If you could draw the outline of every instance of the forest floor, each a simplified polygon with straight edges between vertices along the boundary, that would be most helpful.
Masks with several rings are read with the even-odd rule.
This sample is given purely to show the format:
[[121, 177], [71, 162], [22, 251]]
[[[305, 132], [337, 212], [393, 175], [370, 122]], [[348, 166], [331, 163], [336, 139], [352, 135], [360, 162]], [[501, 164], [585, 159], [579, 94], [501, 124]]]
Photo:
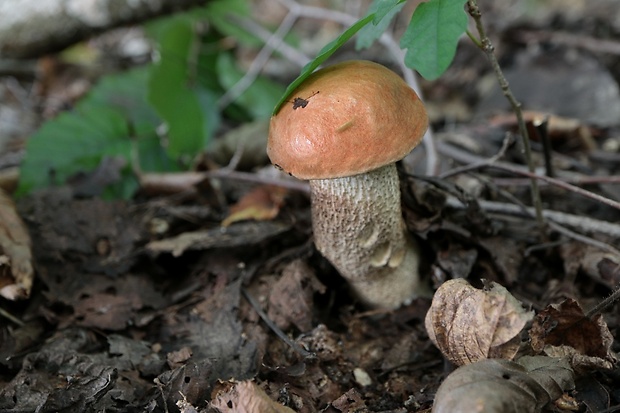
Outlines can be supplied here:
[[[64, 186], [38, 191], [14, 201], [31, 237], [35, 283], [28, 300], [0, 300], [0, 412], [131, 412], [218, 411], [208, 402], [225, 393], [221, 411], [240, 411], [238, 398], [267, 396], [279, 404], [253, 411], [331, 412], [430, 412], [439, 386], [454, 368], [430, 339], [424, 323], [432, 298], [421, 298], [396, 310], [369, 309], [357, 302], [336, 270], [317, 252], [312, 241], [309, 195], [305, 184], [273, 173], [262, 150], [242, 167], [244, 175], [224, 169], [192, 190], [171, 195], [141, 193], [130, 201], [110, 201], [84, 194], [97, 178], [85, 174]], [[405, 222], [422, 250], [421, 274], [434, 290], [450, 279], [465, 279], [487, 292], [495, 282], [507, 289], [531, 316], [510, 338], [519, 340], [509, 359], [525, 354], [558, 356], [547, 345], [567, 351], [574, 388], [546, 392], [565, 403], [539, 403], [544, 397], [534, 393], [512, 407], [498, 407], [483, 411], [514, 412], [562, 411], [611, 412], [620, 407], [620, 375], [615, 356], [620, 349], [620, 303], [588, 314], [620, 285], [620, 6], [614, 2], [551, 1], [528, 9], [523, 2], [480, 2], [485, 22], [512, 91], [521, 102], [531, 136], [537, 174], [554, 178], [538, 181], [547, 225], [539, 225], [531, 207], [530, 182], [516, 134], [516, 120], [483, 53], [463, 37], [452, 67], [436, 82], [420, 81], [430, 118], [438, 161], [431, 177], [425, 169], [428, 147], [419, 147], [399, 166]], [[19, 106], [32, 108], [16, 137], [1, 144], [0, 169], [18, 164], [28, 135], [45, 119], [53, 102], [71, 103], [62, 69], [49, 78], [36, 103]], [[338, 25], [303, 18], [299, 30], [318, 44], [343, 29]], [[346, 46], [333, 61], [361, 57], [395, 67], [378, 46], [359, 54]], [[248, 125], [226, 125], [240, 129], [256, 148], [265, 147], [265, 122]], [[459, 353], [494, 353], [473, 332], [473, 340], [448, 344]], [[40, 81], [6, 74], [0, 80], [5, 98], [17, 86], [28, 88]], [[212, 151], [203, 162], [214, 170], [225, 166], [232, 156]], [[460, 400], [484, 392], [484, 387], [460, 393], [457, 385], [452, 394]], [[226, 393], [235, 383], [251, 379], [256, 387], [237, 387], [237, 393]], [[498, 326], [485, 326], [485, 340], [494, 340]], [[269, 0], [263, 10], [257, 6], [257, 19], [268, 15]], [[238, 58], [250, 63], [254, 55], [246, 50]], [[283, 85], [296, 75], [291, 71], [278, 79]], [[551, 149], [544, 149], [540, 135], [547, 134]], [[73, 66], [69, 83], [80, 79]], [[504, 401], [510, 397], [490, 383]]]

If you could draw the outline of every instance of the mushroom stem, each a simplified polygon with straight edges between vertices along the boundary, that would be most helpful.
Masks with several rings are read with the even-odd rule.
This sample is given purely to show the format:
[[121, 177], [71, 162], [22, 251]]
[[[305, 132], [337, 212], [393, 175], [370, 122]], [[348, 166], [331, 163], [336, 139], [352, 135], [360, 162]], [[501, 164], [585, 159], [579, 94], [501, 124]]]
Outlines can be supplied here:
[[418, 272], [419, 256], [417, 244], [406, 232], [401, 210], [399, 180], [394, 163], [366, 173], [342, 178], [311, 180], [312, 216], [315, 241], [317, 248], [349, 282], [355, 294], [366, 304], [376, 307], [395, 308], [422, 294]]

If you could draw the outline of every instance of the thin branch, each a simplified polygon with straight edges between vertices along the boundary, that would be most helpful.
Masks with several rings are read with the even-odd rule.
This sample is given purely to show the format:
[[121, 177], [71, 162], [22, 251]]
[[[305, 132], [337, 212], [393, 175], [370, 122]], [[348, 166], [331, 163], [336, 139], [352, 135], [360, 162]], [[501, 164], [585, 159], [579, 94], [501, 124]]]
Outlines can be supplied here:
[[[520, 103], [516, 99], [511, 90], [494, 53], [494, 48], [490, 40], [486, 34], [481, 18], [481, 13], [478, 7], [476, 0], [468, 0], [467, 4], [469, 13], [473, 19], [480, 37], [480, 42], [482, 50], [487, 56], [495, 73], [504, 95], [510, 103], [517, 118], [519, 130], [526, 160], [528, 167], [530, 173], [534, 174], [535, 171], [527, 129], [524, 121]], [[544, 228], [544, 218], [542, 212], [542, 204], [537, 179], [531, 178], [531, 195], [533, 203], [535, 207], [537, 221], [542, 231]]]
[[[620, 238], [620, 225], [611, 222], [599, 220], [552, 210], [543, 210], [542, 212], [544, 217], [559, 224], [574, 228], [584, 232], [604, 234], [616, 238]], [[520, 206], [512, 204], [482, 200], [478, 201], [481, 208], [488, 212], [501, 213], [516, 216], [533, 216], [534, 212], [533, 208], [527, 207], [525, 213]], [[450, 196], [447, 200], [447, 205], [454, 208], [465, 208], [464, 203]]]
[[[525, 176], [531, 179], [540, 180], [547, 183], [578, 194], [585, 197], [592, 199], [616, 209], [620, 209], [620, 202], [615, 201], [592, 192], [568, 183], [560, 179], [545, 176], [530, 172], [524, 168], [507, 163], [498, 161], [493, 163], [483, 162], [481, 168], [492, 168], [518, 175]], [[438, 142], [438, 147], [439, 151], [451, 157], [464, 159], [468, 159], [472, 162], [477, 162], [482, 158], [469, 154], [450, 145], [442, 142]], [[475, 164], [472, 167], [464, 168], [466, 170], [479, 169], [480, 167]]]
[[[255, 35], [258, 38], [265, 42], [268, 42], [273, 33], [266, 29], [255, 21], [249, 18], [244, 18], [230, 14], [229, 18], [233, 23], [238, 25], [251, 34]], [[289, 61], [300, 67], [302, 67], [310, 61], [311, 59], [300, 51], [284, 42], [282, 42], [276, 51]]]
[[585, 316], [590, 319], [594, 316], [600, 313], [612, 305], [616, 301], [620, 299], [620, 288], [616, 287], [610, 296], [606, 298], [598, 304], [586, 312]]
[[316, 359], [316, 354], [308, 351], [301, 347], [299, 344], [292, 340], [269, 318], [260, 305], [254, 298], [245, 288], [240, 288], [243, 295], [260, 317], [275, 334], [284, 342], [288, 345], [296, 352], [305, 359]]
[[[573, 231], [553, 221], [548, 220], [547, 223], [548, 227], [567, 237], [577, 241], [600, 249], [616, 255], [620, 257], [620, 250], [606, 243]], [[486, 180], [488, 184], [493, 185], [495, 191], [497, 191], [499, 195], [504, 197], [516, 205], [520, 207], [521, 210], [532, 218], [536, 217], [522, 202], [511, 193], [501, 188], [498, 188], [489, 178], [485, 177], [480, 179]]]
[[21, 327], [22, 327], [26, 324], [25, 323], [7, 311], [1, 308], [0, 309], [0, 317], [3, 317]]
[[288, 13], [281, 23], [277, 30], [267, 39], [266, 43], [253, 60], [245, 75], [234, 85], [226, 91], [226, 92], [218, 101], [218, 106], [221, 110], [235, 101], [252, 85], [275, 50], [277, 50], [283, 43], [283, 39], [293, 26], [299, 16], [292, 13]]
[[555, 222], [550, 221], [548, 224], [552, 229], [564, 235], [569, 238], [573, 239], [587, 245], [591, 245], [592, 246], [608, 252], [620, 257], [620, 250], [606, 243], [578, 233], [564, 227], [560, 225]]
[[[571, 173], [570, 175], [559, 177], [562, 181], [576, 185], [588, 185], [611, 184], [620, 185], [620, 176], [586, 176], [579, 174], [575, 174]], [[514, 186], [529, 185], [530, 180], [525, 178], [494, 178], [494, 182], [498, 185], [503, 186]]]
[[497, 154], [487, 159], [482, 159], [470, 164], [455, 168], [450, 170], [443, 173], [438, 176], [439, 179], [446, 179], [452, 176], [479, 169], [494, 164], [500, 160], [505, 154], [508, 148], [512, 142], [512, 138], [510, 134], [507, 134], [506, 138], [503, 141], [502, 146]]
[[307, 182], [296, 180], [274, 177], [266, 177], [252, 173], [219, 169], [205, 172], [196, 172], [192, 171], [172, 173], [152, 173], [136, 172], [141, 188], [148, 193], [177, 193], [186, 191], [208, 178], [226, 179], [268, 185], [277, 186], [309, 194], [310, 190]]
[[620, 210], [620, 202], [604, 197], [600, 195], [563, 181], [559, 179], [541, 175], [503, 164], [502, 165], [496, 164], [490, 164], [488, 167], [528, 177], [533, 180], [540, 180], [590, 199], [594, 200], [611, 207]]
[[576, 34], [572, 33], [557, 31], [533, 30], [521, 30], [514, 33], [516, 40], [520, 42], [530, 44], [533, 42], [548, 42], [586, 50], [595, 53], [604, 53], [616, 55], [620, 55], [620, 41], [588, 36], [583, 33]]

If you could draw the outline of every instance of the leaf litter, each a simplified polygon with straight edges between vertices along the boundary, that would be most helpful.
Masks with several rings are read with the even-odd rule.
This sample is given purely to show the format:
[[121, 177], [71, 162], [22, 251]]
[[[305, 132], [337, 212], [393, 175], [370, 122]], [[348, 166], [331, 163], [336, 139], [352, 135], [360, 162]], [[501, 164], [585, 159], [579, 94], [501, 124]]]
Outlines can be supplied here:
[[[251, 187], [227, 180], [225, 169], [218, 178], [220, 184], [205, 190], [203, 174], [175, 188], [194, 189], [188, 195], [146, 194], [132, 202], [105, 202], [91, 196], [101, 192], [100, 182], [113, 181], [120, 167], [101, 167], [96, 175], [74, 180], [71, 186], [38, 193], [20, 201], [17, 208], [32, 237], [32, 260], [38, 276], [29, 303], [12, 302], [6, 307], [19, 317], [20, 324], [4, 320], [0, 330], [0, 411], [103, 411], [196, 412], [235, 411], [247, 394], [275, 411], [386, 412], [431, 411], [473, 411], [466, 406], [498, 406], [495, 411], [573, 410], [571, 396], [584, 408], [603, 410], [619, 404], [616, 361], [618, 326], [617, 306], [603, 315], [587, 316], [573, 298], [590, 309], [618, 283], [618, 256], [594, 243], [552, 232], [550, 239], [541, 239], [527, 214], [508, 213], [502, 204], [527, 198], [523, 179], [486, 169], [473, 169], [446, 179], [420, 179], [403, 175], [403, 198], [408, 229], [423, 241], [424, 268], [436, 287], [460, 283], [465, 292], [435, 295], [436, 304], [423, 299], [391, 312], [365, 309], [353, 300], [343, 280], [311, 247], [308, 202], [302, 191], [276, 192], [265, 186]], [[569, 90], [587, 99], [588, 106], [561, 105], [569, 100], [547, 100], [538, 93], [529, 93], [527, 103], [549, 116], [555, 167], [567, 181], [588, 178], [589, 184], [612, 198], [618, 192], [602, 178], [618, 174], [617, 152], [609, 151], [618, 132], [616, 101], [599, 103], [585, 91]], [[507, 112], [490, 114], [485, 103], [476, 110], [478, 124], [457, 125], [458, 133], [436, 138], [441, 151], [456, 143], [477, 161], [495, 156], [511, 126]], [[467, 71], [456, 65], [428, 91], [429, 100], [447, 106], [448, 99], [470, 99], [481, 85], [470, 77], [479, 63], [466, 50], [459, 58], [470, 62]], [[609, 223], [619, 220], [617, 211], [550, 186], [542, 187], [546, 208]], [[545, 66], [535, 55], [516, 58], [511, 76], [528, 86], [532, 66], [540, 79], [550, 79]], [[582, 231], [600, 243], [613, 247], [618, 238], [610, 224], [608, 232]], [[539, 90], [570, 83], [571, 74], [549, 70], [557, 80], [533, 87]], [[500, 162], [520, 163], [520, 149], [509, 145]], [[450, 374], [443, 366], [443, 359], [464, 360], [471, 362]], [[428, 335], [456, 349], [456, 358], [433, 346]], [[587, 58], [575, 73], [593, 69], [600, 74], [606, 69]], [[601, 81], [591, 90], [612, 89], [610, 76], [587, 75]], [[455, 155], [441, 170], [474, 162]], [[240, 154], [244, 171], [263, 162]], [[237, 155], [229, 149], [217, 162], [226, 163]], [[500, 203], [491, 212], [482, 199]], [[433, 327], [423, 327], [428, 308]], [[567, 52], [568, 66], [581, 60]], [[273, 323], [268, 325], [256, 310], [261, 309]], [[458, 90], [462, 96], [445, 96], [446, 90]], [[464, 286], [462, 278], [483, 289]]]

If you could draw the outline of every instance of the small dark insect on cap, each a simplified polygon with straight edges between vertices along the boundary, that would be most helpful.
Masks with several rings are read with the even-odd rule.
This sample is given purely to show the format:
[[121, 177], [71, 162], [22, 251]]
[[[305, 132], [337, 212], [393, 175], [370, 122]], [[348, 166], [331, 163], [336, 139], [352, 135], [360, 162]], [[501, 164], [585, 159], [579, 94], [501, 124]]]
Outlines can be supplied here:
[[304, 108], [309, 104], [308, 100], [312, 97], [319, 93], [319, 91], [318, 91], [316, 92], [315, 92], [310, 96], [306, 98], [296, 97], [293, 101], [293, 110], [295, 110], [299, 108]]

